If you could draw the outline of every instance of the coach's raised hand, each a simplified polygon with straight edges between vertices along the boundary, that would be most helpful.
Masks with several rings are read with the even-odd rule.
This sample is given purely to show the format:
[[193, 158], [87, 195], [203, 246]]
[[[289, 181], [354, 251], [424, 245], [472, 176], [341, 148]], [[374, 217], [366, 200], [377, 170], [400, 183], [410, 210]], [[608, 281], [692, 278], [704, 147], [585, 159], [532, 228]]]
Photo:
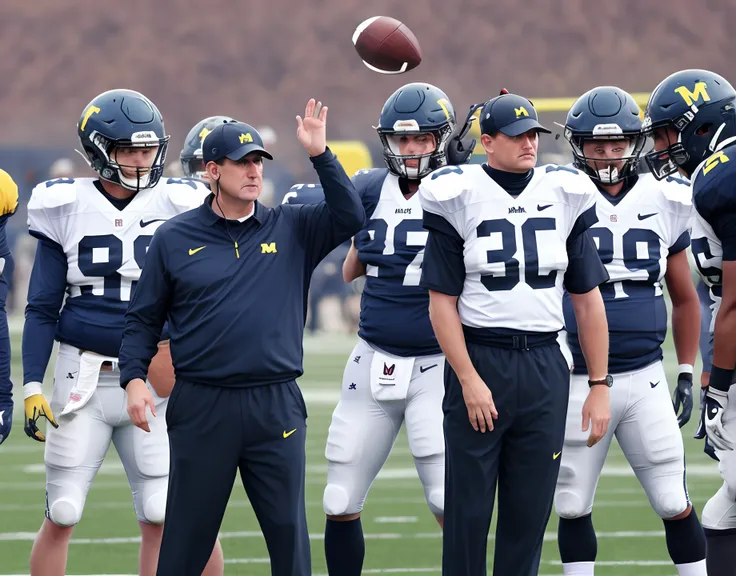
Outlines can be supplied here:
[[146, 384], [142, 379], [137, 378], [130, 381], [125, 389], [128, 397], [127, 410], [129, 416], [133, 424], [146, 432], [150, 432], [150, 428], [147, 420], [146, 407], [149, 406], [153, 417], [156, 417], [155, 404], [151, 392]]
[[306, 106], [304, 118], [296, 115], [297, 125], [297, 138], [302, 145], [307, 151], [311, 157], [315, 157], [325, 152], [326, 148], [326, 119], [328, 108], [321, 103], [312, 98], [308, 102]]

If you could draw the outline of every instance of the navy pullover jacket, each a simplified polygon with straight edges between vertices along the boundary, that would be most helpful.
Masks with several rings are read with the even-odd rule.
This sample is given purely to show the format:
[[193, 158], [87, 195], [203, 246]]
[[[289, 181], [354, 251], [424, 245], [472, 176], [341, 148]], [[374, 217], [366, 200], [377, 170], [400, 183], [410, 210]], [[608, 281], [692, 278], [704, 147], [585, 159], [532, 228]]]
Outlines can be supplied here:
[[307, 310], [308, 288], [313, 270], [328, 253], [363, 228], [365, 213], [356, 189], [330, 149], [311, 159], [324, 189], [325, 202], [311, 205], [280, 205], [272, 210], [256, 202], [252, 216], [242, 222], [220, 218], [212, 209], [214, 195], [210, 195], [200, 207], [175, 217], [158, 228], [149, 247], [143, 271], [127, 312], [119, 358], [123, 389], [134, 378], [146, 379], [150, 361], [156, 352], [164, 322], [168, 320], [171, 351], [177, 379], [208, 385], [242, 387], [288, 382], [303, 375], [303, 333]]

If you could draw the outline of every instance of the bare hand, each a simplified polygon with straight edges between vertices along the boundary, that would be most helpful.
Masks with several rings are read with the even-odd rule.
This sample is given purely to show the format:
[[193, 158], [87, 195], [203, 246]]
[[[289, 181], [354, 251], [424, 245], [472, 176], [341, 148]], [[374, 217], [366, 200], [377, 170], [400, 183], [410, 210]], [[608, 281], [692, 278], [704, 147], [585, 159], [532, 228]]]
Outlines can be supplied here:
[[587, 443], [587, 447], [592, 447], [604, 437], [607, 431], [610, 420], [610, 394], [608, 386], [598, 385], [591, 386], [591, 388], [582, 409], [582, 431], [586, 432], [590, 426], [590, 434]]
[[487, 431], [492, 431], [494, 427], [493, 420], [498, 418], [498, 413], [495, 407], [492, 394], [490, 390], [477, 373], [472, 379], [462, 383], [462, 392], [468, 411], [469, 420], [474, 430], [483, 433]]
[[300, 116], [296, 116], [297, 124], [297, 138], [302, 145], [307, 151], [311, 157], [315, 157], [325, 152], [326, 148], [326, 119], [328, 108], [321, 103], [312, 98], [308, 102], [306, 106], [304, 120]]
[[128, 415], [134, 424], [146, 432], [150, 432], [150, 428], [147, 421], [146, 410], [147, 405], [150, 408], [152, 416], [156, 418], [155, 404], [150, 390], [142, 379], [137, 378], [129, 382], [126, 388], [126, 392], [128, 397], [127, 408]]

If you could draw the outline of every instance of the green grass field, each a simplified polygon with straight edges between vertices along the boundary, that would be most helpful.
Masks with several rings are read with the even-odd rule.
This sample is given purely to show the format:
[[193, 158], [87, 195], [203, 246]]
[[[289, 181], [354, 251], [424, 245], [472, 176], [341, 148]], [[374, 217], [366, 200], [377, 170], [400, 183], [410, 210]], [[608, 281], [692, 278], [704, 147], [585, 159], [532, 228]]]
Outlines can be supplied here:
[[[368, 497], [363, 514], [363, 526], [366, 537], [366, 559], [363, 574], [440, 574], [441, 561], [441, 533], [424, 501], [422, 488], [414, 471], [406, 437], [402, 434]], [[649, 508], [646, 497], [615, 444], [598, 488], [594, 518], [599, 540], [597, 575], [672, 575], [676, 572], [667, 555], [662, 522]], [[0, 448], [0, 575], [28, 573], [28, 561], [34, 536], [43, 519], [44, 503], [43, 445], [29, 439], [23, 432], [19, 324], [13, 323], [13, 376], [17, 390], [14, 428], [11, 437]], [[83, 519], [76, 528], [69, 553], [68, 574], [133, 574], [137, 571], [138, 531], [129, 488], [113, 447], [89, 494]], [[314, 574], [326, 574], [323, 550], [324, 515], [322, 508], [322, 493], [326, 476], [324, 448], [332, 410], [336, 404], [343, 367], [356, 338], [351, 336], [337, 335], [305, 339], [305, 374], [300, 382], [309, 410], [307, 449], [307, 506], [312, 543]], [[229, 575], [269, 576], [268, 553], [254, 515], [238, 481], [220, 532]], [[687, 451], [689, 490], [698, 512], [720, 484], [716, 464], [702, 453], [702, 443], [691, 439], [697, 419], [697, 410], [683, 432]], [[556, 517], [553, 512], [548, 529], [540, 575], [561, 574], [556, 542]], [[664, 355], [671, 384], [675, 380], [677, 364], [670, 342]], [[489, 569], [492, 564], [493, 528], [489, 542]]]

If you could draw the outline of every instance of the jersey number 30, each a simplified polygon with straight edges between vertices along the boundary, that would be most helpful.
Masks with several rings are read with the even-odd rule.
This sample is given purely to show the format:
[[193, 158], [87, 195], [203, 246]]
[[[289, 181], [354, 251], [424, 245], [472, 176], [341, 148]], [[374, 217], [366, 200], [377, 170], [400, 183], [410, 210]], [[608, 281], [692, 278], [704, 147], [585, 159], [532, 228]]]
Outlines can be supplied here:
[[[520, 271], [519, 260], [513, 257], [517, 251], [517, 245], [515, 225], [507, 219], [485, 220], [477, 226], [477, 238], [487, 237], [495, 233], [501, 233], [501, 248], [487, 251], [487, 260], [488, 264], [499, 263], [505, 263], [505, 273], [502, 277], [490, 274], [481, 275], [481, 281], [488, 291], [512, 290], [520, 281]], [[539, 265], [538, 248], [536, 234], [540, 231], [548, 231], [555, 230], [555, 218], [528, 218], [521, 227], [524, 258], [524, 271], [525, 283], [535, 289], [541, 289], [554, 287], [557, 276], [557, 270], [552, 270], [546, 274], [539, 274]]]

